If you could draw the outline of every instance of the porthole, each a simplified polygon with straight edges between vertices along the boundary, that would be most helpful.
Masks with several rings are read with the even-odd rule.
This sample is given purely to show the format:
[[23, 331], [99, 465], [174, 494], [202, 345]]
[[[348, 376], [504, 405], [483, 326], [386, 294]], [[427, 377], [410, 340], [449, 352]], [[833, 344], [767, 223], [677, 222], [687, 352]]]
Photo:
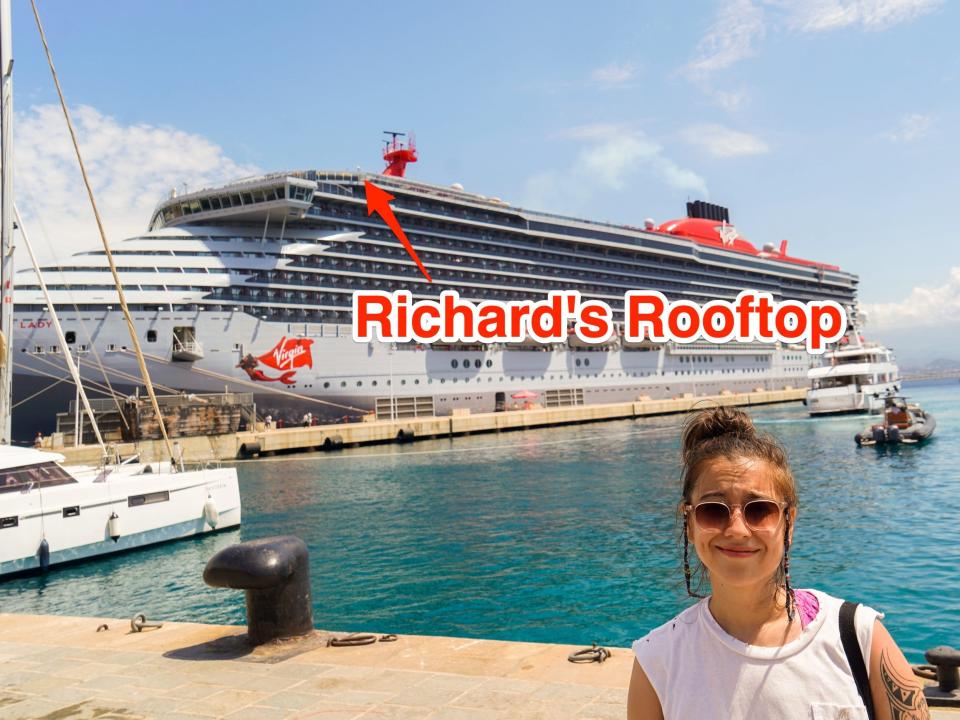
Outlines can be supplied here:
[[481, 360], [477, 359], [474, 362], [474, 366], [476, 369], [480, 369], [481, 367]]
[[492, 364], [492, 360], [488, 359], [485, 362], [485, 364], [487, 368], [491, 368], [493, 363]]
[[576, 366], [579, 367], [581, 366], [581, 359], [577, 358], [576, 361]]
[[452, 359], [450, 364], [453, 369], [457, 369], [459, 364], [458, 360], [456, 359]]
[[325, 381], [323, 385], [324, 389], [325, 389], [329, 388], [330, 384], [328, 381], [326, 383]]
[[585, 358], [587, 359], [584, 359], [584, 364], [585, 366], [589, 366], [590, 362], [589, 358]]

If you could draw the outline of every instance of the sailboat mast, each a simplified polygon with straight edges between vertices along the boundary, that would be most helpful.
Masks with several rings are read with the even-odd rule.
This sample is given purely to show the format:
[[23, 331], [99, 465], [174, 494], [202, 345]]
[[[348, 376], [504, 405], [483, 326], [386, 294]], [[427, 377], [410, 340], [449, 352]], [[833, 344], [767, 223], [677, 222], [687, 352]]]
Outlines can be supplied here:
[[12, 187], [13, 171], [12, 138], [12, 72], [13, 68], [10, 0], [0, 0], [0, 71], [2, 78], [0, 89], [0, 444], [9, 444], [11, 440], [12, 349], [14, 251], [13, 242], [13, 200]]

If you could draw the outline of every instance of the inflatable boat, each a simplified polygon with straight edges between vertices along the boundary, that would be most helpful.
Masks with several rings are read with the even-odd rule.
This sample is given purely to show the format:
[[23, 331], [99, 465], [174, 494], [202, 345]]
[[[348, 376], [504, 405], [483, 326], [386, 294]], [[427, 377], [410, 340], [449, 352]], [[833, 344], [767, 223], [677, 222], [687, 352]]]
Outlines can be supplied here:
[[855, 435], [855, 441], [858, 446], [878, 445], [919, 444], [929, 439], [935, 430], [936, 424], [934, 417], [915, 404], [908, 404], [905, 398], [896, 396], [885, 397], [884, 418], [883, 423], [875, 424], [866, 430]]

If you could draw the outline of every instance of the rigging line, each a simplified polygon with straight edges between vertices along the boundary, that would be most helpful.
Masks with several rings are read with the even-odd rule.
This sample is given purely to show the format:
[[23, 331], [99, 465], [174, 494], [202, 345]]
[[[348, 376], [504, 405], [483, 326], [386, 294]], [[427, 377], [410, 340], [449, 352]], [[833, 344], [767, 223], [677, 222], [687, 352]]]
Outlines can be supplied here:
[[24, 404], [64, 382], [68, 382], [68, 378], [64, 377], [59, 379], [38, 391], [12, 405], [11, 410], [15, 410], [19, 406]]
[[[137, 376], [117, 368], [105, 368], [105, 372], [112, 373], [122, 379], [138, 384], [140, 380]], [[154, 386], [173, 395], [180, 395], [180, 390], [157, 383]]]
[[[257, 390], [281, 395], [303, 401], [316, 403], [363, 413], [369, 412], [369, 410], [339, 403], [323, 400], [310, 396], [267, 386], [263, 384], [226, 375], [210, 370], [193, 367], [190, 372], [197, 374], [205, 375], [236, 384], [247, 386]], [[172, 366], [172, 361], [144, 352], [144, 357], [155, 362]]]
[[30, 0], [32, 9], [63, 112], [69, 131], [84, 183], [94, 214], [106, 256], [118, 295], [120, 304], [137, 357], [138, 364], [167, 450], [171, 458], [175, 457], [174, 448], [168, 435], [150, 378], [130, 311], [128, 307], [114, 259], [108, 243], [104, 226], [83, 161], [75, 131], [55, 68], [36, 4], [36, 0]]
[[48, 291], [27, 232], [18, 208], [14, 202], [13, 210], [21, 234], [46, 302], [49, 306], [50, 317], [59, 343], [63, 352], [64, 360], [70, 374], [74, 379], [78, 395], [88, 416], [97, 441], [105, 455], [106, 447], [97, 424], [95, 416], [83, 387], [78, 369], [62, 329], [57, 312]]
[[[61, 380], [73, 384], [72, 379], [66, 378], [59, 374], [55, 375], [35, 367], [30, 366], [14, 361], [15, 367], [27, 370], [55, 380]], [[103, 384], [92, 381], [87, 381], [95, 390], [109, 397], [108, 392]], [[62, 367], [44, 359], [35, 357], [35, 360], [42, 362], [58, 370], [62, 370]]]
[[[120, 406], [119, 399], [123, 395], [114, 391], [101, 360], [92, 336], [87, 327], [86, 323], [82, 317], [70, 283], [48, 236], [40, 214], [38, 213], [36, 221], [49, 251], [54, 258], [54, 266], [59, 273], [61, 282], [66, 286], [68, 296], [76, 314], [76, 318], [93, 354], [102, 376], [109, 390], [109, 397], [113, 398], [119, 415], [124, 426], [129, 430], [129, 424]], [[29, 188], [25, 187], [25, 192], [31, 205], [39, 207]], [[91, 271], [96, 269], [91, 267]]]

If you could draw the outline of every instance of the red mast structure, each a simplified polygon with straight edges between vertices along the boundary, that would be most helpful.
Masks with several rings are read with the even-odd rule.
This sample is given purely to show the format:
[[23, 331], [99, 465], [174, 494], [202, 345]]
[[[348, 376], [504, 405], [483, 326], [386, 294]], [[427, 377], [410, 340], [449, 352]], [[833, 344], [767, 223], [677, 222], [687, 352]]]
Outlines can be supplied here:
[[404, 177], [405, 170], [408, 163], [417, 161], [415, 139], [411, 131], [409, 138], [409, 142], [406, 146], [397, 138], [406, 137], [405, 133], [389, 131], [383, 133], [391, 136], [391, 140], [384, 140], [385, 146], [383, 154], [383, 158], [388, 164], [382, 174], [394, 177]]

